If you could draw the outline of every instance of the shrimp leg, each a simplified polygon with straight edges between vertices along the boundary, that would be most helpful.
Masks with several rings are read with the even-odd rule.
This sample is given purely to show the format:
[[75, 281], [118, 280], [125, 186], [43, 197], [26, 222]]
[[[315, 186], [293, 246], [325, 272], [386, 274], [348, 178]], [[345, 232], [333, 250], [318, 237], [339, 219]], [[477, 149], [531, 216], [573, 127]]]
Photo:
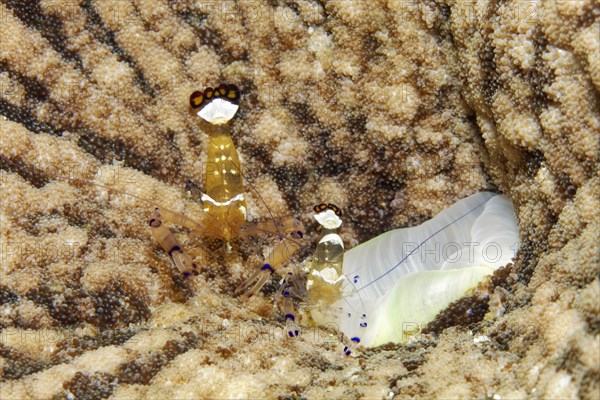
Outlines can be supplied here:
[[291, 218], [273, 223], [269, 222], [262, 224], [258, 224], [249, 228], [245, 231], [244, 235], [251, 235], [257, 232], [262, 232], [276, 225], [280, 237], [280, 241], [267, 256], [262, 267], [253, 273], [249, 278], [236, 288], [235, 292], [236, 296], [242, 293], [244, 297], [248, 298], [255, 294], [265, 283], [269, 277], [291, 258], [300, 248], [302, 244], [297, 240], [302, 238], [303, 234], [303, 227], [300, 221], [294, 218]]
[[159, 208], [156, 208], [153, 213], [148, 222], [151, 229], [151, 232], [154, 238], [169, 255], [178, 269], [187, 277], [194, 273], [197, 273], [197, 266], [193, 263], [192, 258], [183, 248], [168, 228], [164, 226]]

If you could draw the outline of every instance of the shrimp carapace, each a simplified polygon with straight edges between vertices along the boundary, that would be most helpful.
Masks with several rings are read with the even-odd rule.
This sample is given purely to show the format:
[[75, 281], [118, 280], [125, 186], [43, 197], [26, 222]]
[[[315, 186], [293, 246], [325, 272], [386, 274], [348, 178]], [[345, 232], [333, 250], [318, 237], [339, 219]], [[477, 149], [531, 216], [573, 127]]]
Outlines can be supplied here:
[[209, 143], [205, 168], [205, 192], [202, 196], [203, 207], [207, 214], [206, 235], [229, 240], [239, 236], [240, 229], [246, 222], [246, 203], [244, 197], [243, 177], [238, 153], [231, 137], [229, 122], [238, 110], [240, 96], [239, 89], [233, 84], [222, 84], [214, 89], [210, 87], [202, 91], [195, 91], [190, 97], [190, 104], [195, 113], [211, 125], [208, 131]]

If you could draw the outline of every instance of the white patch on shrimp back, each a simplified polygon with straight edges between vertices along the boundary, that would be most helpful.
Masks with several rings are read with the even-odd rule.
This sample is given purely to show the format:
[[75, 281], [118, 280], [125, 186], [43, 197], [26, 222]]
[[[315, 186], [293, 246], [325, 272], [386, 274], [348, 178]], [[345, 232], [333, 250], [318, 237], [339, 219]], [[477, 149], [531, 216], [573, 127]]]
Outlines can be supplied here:
[[[322, 278], [324, 282], [331, 284], [336, 284], [346, 279], [343, 275], [339, 275], [335, 268], [329, 267], [319, 271], [313, 269], [311, 275], [316, 276]], [[308, 281], [312, 284], [313, 280]]]
[[332, 233], [324, 236], [323, 237], [319, 242], [320, 243], [331, 242], [339, 245], [343, 248], [345, 247], [341, 238], [338, 234]]
[[[213, 199], [208, 195], [203, 193], [201, 197], [202, 202], [206, 201], [211, 203], [216, 206], [228, 206], [232, 203], [238, 201], [242, 201], [244, 200], [244, 196], [243, 194], [239, 194], [237, 195], [225, 202], [218, 202]], [[245, 207], [243, 211], [245, 214]]]
[[215, 124], [217, 125], [226, 123], [233, 118], [239, 108], [239, 105], [234, 104], [226, 100], [220, 98], [216, 98], [208, 103], [197, 112], [196, 114], [211, 124]]
[[327, 229], [335, 229], [341, 226], [342, 222], [341, 218], [337, 216], [333, 210], [328, 209], [324, 211], [316, 214], [315, 213], [314, 217], [321, 225]]

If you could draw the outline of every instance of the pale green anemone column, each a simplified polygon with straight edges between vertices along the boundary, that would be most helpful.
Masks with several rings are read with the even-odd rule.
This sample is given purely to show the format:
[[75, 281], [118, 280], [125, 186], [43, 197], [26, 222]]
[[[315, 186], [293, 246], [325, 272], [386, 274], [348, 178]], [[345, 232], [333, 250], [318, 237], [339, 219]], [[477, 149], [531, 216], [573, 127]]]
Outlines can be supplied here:
[[344, 256], [343, 273], [354, 286], [353, 291], [344, 290], [344, 296], [335, 306], [348, 312], [342, 313], [341, 331], [349, 337], [360, 337], [362, 345], [373, 346], [389, 342], [403, 342], [413, 335], [451, 302], [458, 299], [498, 268], [509, 263], [516, 253], [519, 241], [517, 222], [512, 204], [506, 196], [486, 192], [473, 195], [458, 202], [419, 226], [394, 230], [383, 234], [346, 252]]

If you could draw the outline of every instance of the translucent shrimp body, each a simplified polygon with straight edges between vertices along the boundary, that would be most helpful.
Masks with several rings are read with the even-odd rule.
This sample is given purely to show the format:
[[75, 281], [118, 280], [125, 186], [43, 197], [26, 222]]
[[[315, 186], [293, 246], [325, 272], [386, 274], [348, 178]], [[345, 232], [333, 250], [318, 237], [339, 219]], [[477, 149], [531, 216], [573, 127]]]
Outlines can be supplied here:
[[335, 205], [322, 204], [314, 207], [317, 213], [315, 217], [321, 226], [322, 237], [317, 245], [312, 261], [312, 265], [307, 280], [307, 302], [309, 306], [310, 316], [315, 324], [324, 325], [332, 321], [327, 312], [342, 296], [342, 288], [345, 278], [342, 273], [344, 249], [343, 241], [336, 232], [342, 222], [340, 218], [341, 212]]
[[205, 193], [202, 197], [204, 209], [211, 220], [206, 225], [208, 229], [206, 235], [218, 237], [228, 240], [239, 235], [240, 229], [246, 222], [246, 206], [239, 157], [234, 145], [227, 126], [217, 125], [210, 134], [210, 144], [207, 155]]
[[200, 117], [209, 123], [207, 127], [209, 135], [209, 145], [205, 170], [205, 189], [206, 193], [202, 195], [204, 210], [209, 218], [206, 224], [206, 236], [218, 237], [228, 240], [239, 235], [240, 229], [246, 222], [246, 204], [244, 198], [243, 180], [238, 153], [231, 138], [229, 121], [238, 111], [239, 92], [236, 86], [230, 85], [221, 85], [215, 89], [208, 88], [203, 92], [194, 92], [190, 98], [190, 104]]
[[516, 251], [519, 239], [516, 219], [512, 205], [507, 197], [486, 192], [473, 195], [456, 203], [433, 218], [418, 226], [390, 231], [352, 249], [344, 254], [343, 272], [348, 282], [353, 283], [353, 290], [344, 290], [344, 295], [333, 307], [342, 311], [338, 327], [347, 337], [359, 339], [363, 346], [373, 346], [389, 342], [403, 342], [419, 330], [414, 327], [420, 327], [431, 320], [451, 302], [458, 299], [496, 269], [510, 262]]

